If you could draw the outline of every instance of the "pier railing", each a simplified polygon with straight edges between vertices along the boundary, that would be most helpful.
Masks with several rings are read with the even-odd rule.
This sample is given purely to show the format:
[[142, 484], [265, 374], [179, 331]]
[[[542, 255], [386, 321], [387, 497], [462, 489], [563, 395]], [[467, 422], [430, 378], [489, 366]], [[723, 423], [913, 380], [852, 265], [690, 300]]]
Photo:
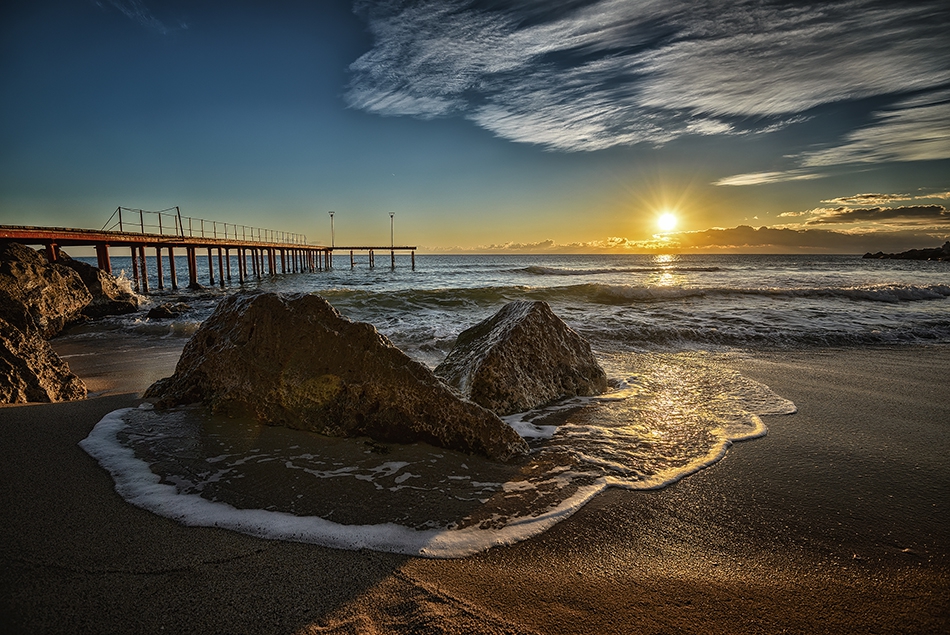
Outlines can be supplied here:
[[[198, 288], [198, 250], [207, 250], [208, 279], [212, 286], [231, 281], [232, 251], [236, 253], [238, 280], [242, 284], [252, 276], [259, 278], [265, 275], [332, 270], [334, 251], [348, 250], [351, 269], [356, 267], [355, 251], [367, 252], [369, 268], [374, 268], [376, 251], [389, 251], [391, 268], [396, 269], [396, 251], [410, 251], [411, 267], [415, 270], [415, 246], [364, 246], [342, 247], [314, 245], [307, 243], [306, 235], [182, 216], [179, 207], [155, 211], [128, 208], [119, 206], [101, 230], [47, 227], [0, 225], [0, 242], [18, 242], [45, 245], [48, 260], [56, 263], [62, 246], [89, 246], [95, 248], [98, 268], [111, 273], [110, 248], [123, 247], [131, 250], [132, 280], [135, 289], [149, 293], [149, 275], [146, 248], [155, 250], [154, 262], [159, 290], [164, 288], [164, 266], [167, 261], [172, 289], [178, 289], [175, 255], [175, 249], [184, 249], [188, 268], [188, 287]], [[217, 278], [214, 263], [215, 250], [217, 254]]]
[[182, 216], [178, 206], [157, 211], [127, 208], [119, 206], [105, 224], [101, 231], [117, 231], [123, 233], [131, 233], [166, 236], [182, 238], [203, 238], [307, 245], [306, 235], [294, 233], [204, 219]]

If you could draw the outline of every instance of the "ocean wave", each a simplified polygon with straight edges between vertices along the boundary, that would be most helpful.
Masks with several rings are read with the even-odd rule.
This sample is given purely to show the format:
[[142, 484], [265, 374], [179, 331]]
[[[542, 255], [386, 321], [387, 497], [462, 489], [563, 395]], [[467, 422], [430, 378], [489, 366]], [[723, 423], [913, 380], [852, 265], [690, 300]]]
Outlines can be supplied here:
[[751, 297], [801, 299], [835, 299], [892, 303], [937, 300], [950, 297], [950, 286], [944, 285], [917, 286], [913, 285], [878, 285], [859, 287], [766, 288], [744, 287], [673, 287], [592, 284], [558, 288], [570, 293], [587, 295], [590, 301], [607, 304], [623, 304], [633, 302], [675, 300], [687, 298], [710, 298], [736, 296]]
[[950, 285], [901, 285], [891, 284], [847, 287], [803, 287], [781, 288], [731, 287], [688, 287], [586, 283], [585, 284], [549, 287], [535, 287], [520, 285], [473, 288], [408, 289], [380, 293], [366, 290], [328, 290], [319, 292], [328, 300], [358, 307], [385, 307], [395, 309], [410, 309], [414, 307], [448, 308], [498, 305], [509, 301], [523, 299], [556, 302], [582, 301], [597, 304], [627, 304], [701, 298], [755, 297], [768, 298], [843, 300], [895, 303], [938, 300], [950, 297]]
[[793, 349], [819, 347], [841, 347], [877, 345], [933, 344], [950, 342], [950, 320], [932, 320], [905, 327], [897, 326], [891, 328], [863, 327], [852, 324], [835, 327], [815, 327], [799, 324], [784, 328], [776, 328], [770, 324], [749, 322], [724, 324], [710, 321], [700, 325], [672, 324], [642, 324], [610, 329], [585, 328], [582, 333], [596, 349], [641, 351], [660, 350], [751, 349], [766, 348]]
[[690, 272], [715, 272], [722, 271], [722, 267], [714, 266], [691, 267], [687, 266], [663, 266], [659, 265], [653, 266], [624, 267], [620, 268], [615, 267], [594, 269], [578, 269], [532, 265], [523, 268], [508, 270], [512, 273], [525, 273], [540, 276], [576, 276], [627, 273], [667, 273]]

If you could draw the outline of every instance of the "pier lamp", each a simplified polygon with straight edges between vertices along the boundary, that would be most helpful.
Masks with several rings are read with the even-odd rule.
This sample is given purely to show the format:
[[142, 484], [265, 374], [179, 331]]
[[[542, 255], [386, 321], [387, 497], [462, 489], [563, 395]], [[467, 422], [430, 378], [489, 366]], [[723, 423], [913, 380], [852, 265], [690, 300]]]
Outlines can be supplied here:
[[395, 247], [394, 246], [394, 212], [390, 210], [389, 214], [391, 219], [391, 248]]
[[334, 225], [334, 220], [333, 222], [335, 211], [329, 211], [329, 214], [331, 222], [331, 248], [335, 246]]

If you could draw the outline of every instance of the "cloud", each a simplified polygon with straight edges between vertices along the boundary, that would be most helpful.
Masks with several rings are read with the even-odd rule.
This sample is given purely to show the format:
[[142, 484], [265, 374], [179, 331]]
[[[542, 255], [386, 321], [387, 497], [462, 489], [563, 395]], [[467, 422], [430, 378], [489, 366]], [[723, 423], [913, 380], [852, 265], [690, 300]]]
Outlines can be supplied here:
[[849, 233], [822, 229], [763, 227], [756, 228], [741, 225], [733, 228], [718, 228], [679, 234], [675, 237], [681, 252], [731, 251], [765, 253], [862, 253], [870, 251], [902, 251], [907, 249], [938, 246], [948, 239], [945, 234], [911, 230], [897, 231], [858, 232]]
[[800, 170], [791, 170], [787, 171], [782, 171], [762, 172], [741, 174], [723, 178], [713, 183], [714, 185], [737, 186], [758, 185], [793, 180], [808, 180], [822, 178], [823, 175], [812, 172], [808, 172]]
[[[349, 106], [382, 115], [423, 117], [462, 116], [503, 138], [566, 151], [596, 150], [618, 145], [661, 144], [685, 135], [717, 135], [772, 131], [803, 119], [802, 112], [823, 104], [881, 95], [893, 95], [930, 89], [950, 81], [950, 41], [946, 36], [947, 11], [937, 0], [910, 4], [855, 0], [792, 3], [752, 0], [694, 2], [689, 0], [574, 0], [563, 4], [509, 0], [357, 0], [354, 10], [366, 20], [374, 40], [373, 48], [350, 65], [351, 81], [345, 96]], [[807, 157], [808, 165], [824, 165], [833, 158], [818, 154]], [[913, 156], [929, 153], [921, 146]]]
[[937, 205], [917, 206], [854, 208], [841, 207], [832, 209], [815, 210], [811, 213], [818, 213], [817, 218], [807, 221], [807, 225], [822, 224], [872, 223], [886, 223], [896, 221], [908, 222], [933, 226], [942, 225], [950, 225], [950, 214], [945, 206]]
[[950, 159], [950, 91], [940, 91], [925, 98], [921, 97], [897, 103], [891, 108], [875, 113], [873, 124], [849, 133], [841, 143], [828, 148], [802, 154], [800, 163], [803, 167], [810, 168], [844, 164], [877, 163], [896, 161], [916, 161]]
[[[899, 101], [886, 109], [873, 113], [870, 124], [850, 132], [839, 142], [819, 150], [810, 151], [791, 157], [798, 167], [784, 171], [730, 176], [716, 181], [714, 185], [751, 185], [802, 179], [802, 174], [815, 174], [819, 169], [833, 166], [950, 159], [950, 91], [942, 90]], [[758, 176], [768, 177], [759, 180]]]
[[[169, 33], [171, 29], [153, 15], [141, 0], [104, 0], [109, 5], [115, 8], [128, 18], [133, 21], [150, 30], [155, 31], [163, 35]], [[103, 2], [97, 2], [101, 7]], [[181, 28], [188, 28], [185, 24]]]
[[713, 228], [701, 231], [680, 232], [656, 236], [649, 240], [634, 240], [622, 237], [616, 237], [584, 242], [560, 243], [551, 239], [531, 243], [513, 242], [465, 248], [458, 247], [420, 250], [432, 253], [630, 253], [634, 254], [731, 252], [748, 253], [860, 253], [882, 251], [900, 251], [937, 246], [948, 240], [948, 232], [941, 233], [916, 229], [846, 232], [813, 228], [763, 227], [756, 228], [744, 225], [730, 228]]
[[869, 193], [865, 194], [860, 194], [823, 200], [820, 202], [839, 205], [877, 205], [886, 204], [893, 201], [900, 201], [911, 200], [915, 198], [908, 194], [888, 194]]

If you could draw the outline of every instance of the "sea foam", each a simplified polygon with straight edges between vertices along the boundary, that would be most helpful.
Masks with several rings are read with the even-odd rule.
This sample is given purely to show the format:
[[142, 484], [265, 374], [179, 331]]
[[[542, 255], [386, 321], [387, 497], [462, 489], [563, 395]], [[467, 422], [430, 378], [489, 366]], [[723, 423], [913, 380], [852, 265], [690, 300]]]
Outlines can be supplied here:
[[506, 419], [533, 447], [529, 458], [506, 465], [421, 444], [385, 445], [366, 439], [332, 439], [303, 432], [211, 417], [194, 408], [159, 412], [146, 407], [110, 412], [80, 445], [114, 476], [117, 492], [130, 503], [188, 525], [225, 528], [264, 538], [298, 541], [345, 549], [363, 548], [428, 557], [459, 557], [534, 537], [572, 514], [606, 487], [655, 490], [716, 462], [733, 442], [763, 435], [767, 431], [759, 415], [794, 413], [794, 404], [704, 355], [675, 354], [667, 355], [611, 355], [603, 360], [614, 387], [604, 396], [573, 399]]

